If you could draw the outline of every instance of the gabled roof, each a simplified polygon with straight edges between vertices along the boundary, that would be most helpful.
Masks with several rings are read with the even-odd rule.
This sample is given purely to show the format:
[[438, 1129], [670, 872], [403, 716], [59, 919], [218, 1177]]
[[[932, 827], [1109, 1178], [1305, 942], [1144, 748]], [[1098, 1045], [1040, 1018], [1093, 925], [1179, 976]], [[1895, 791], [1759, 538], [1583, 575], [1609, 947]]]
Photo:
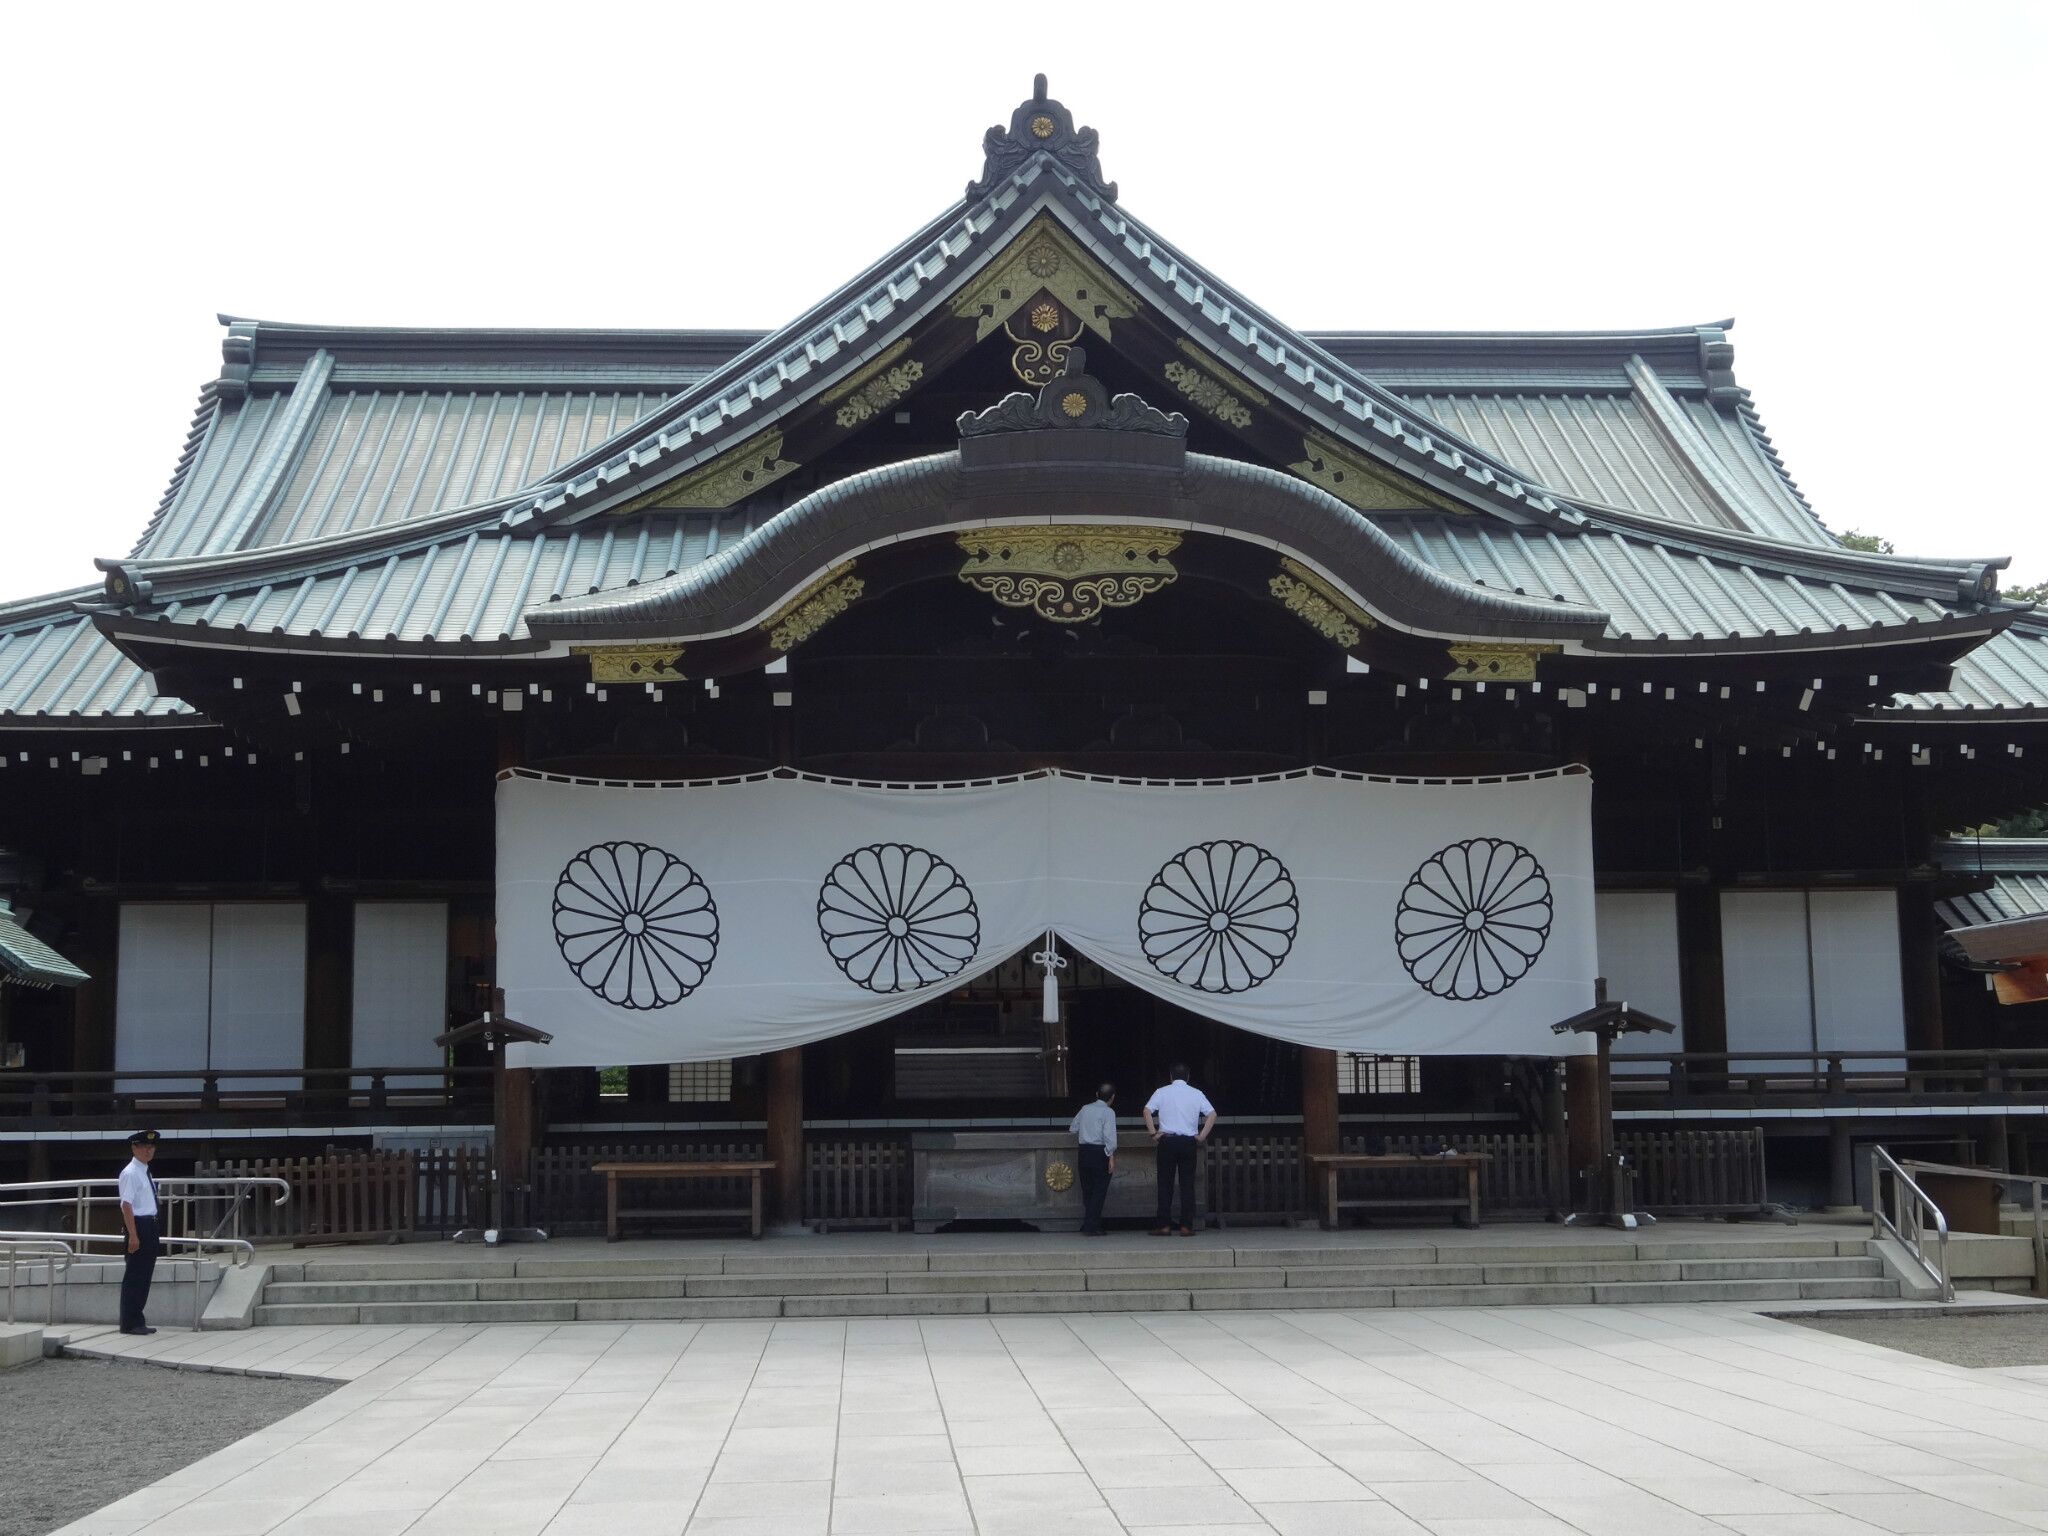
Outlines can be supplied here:
[[1936, 845], [1936, 858], [1942, 869], [1987, 875], [1994, 881], [1989, 889], [1936, 901], [1937, 915], [1946, 929], [1954, 930], [2026, 919], [2048, 919], [2048, 839], [2000, 838], [1959, 838], [1944, 840]]
[[[1951, 692], [1903, 701], [1912, 712], [2048, 711], [2048, 625], [2019, 621], [1991, 597], [1997, 560], [1907, 560], [1842, 551], [1798, 495], [1733, 374], [1727, 322], [1621, 333], [1301, 333], [1279, 324], [1123, 210], [1102, 175], [1093, 130], [1079, 129], [1043, 85], [996, 131], [968, 196], [810, 311], [775, 332], [395, 330], [230, 321], [221, 376], [206, 387], [173, 482], [134, 557], [109, 562], [110, 630], [346, 639], [435, 647], [527, 644], [533, 605], [664, 578], [731, 546], [808, 493], [796, 480], [736, 483], [732, 512], [663, 510], [659, 491], [742, 462], [799, 410], [845, 394], [927, 321], [974, 313], [1000, 282], [1024, 283], [1029, 242], [1046, 230], [1089, 273], [1104, 330], [1126, 310], [1158, 317], [1204, 367], [1301, 424], [1299, 473], [1350, 501], [1416, 564], [1452, 581], [1607, 617], [1601, 647], [1875, 644], [1946, 633], [1994, 637], [1960, 662]], [[96, 595], [74, 593], [0, 612], [0, 718], [191, 715], [176, 701], [155, 700], [137, 671], [70, 610]], [[1393, 506], [1360, 502], [1341, 481], [1357, 467], [1387, 472], [1424, 493]]]

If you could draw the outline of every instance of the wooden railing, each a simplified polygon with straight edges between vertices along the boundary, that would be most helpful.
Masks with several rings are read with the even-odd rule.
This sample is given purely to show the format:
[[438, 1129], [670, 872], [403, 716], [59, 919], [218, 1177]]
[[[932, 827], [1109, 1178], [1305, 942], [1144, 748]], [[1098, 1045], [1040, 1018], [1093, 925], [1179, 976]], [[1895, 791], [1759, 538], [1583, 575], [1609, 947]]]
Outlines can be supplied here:
[[161, 1128], [219, 1125], [282, 1124], [316, 1114], [322, 1124], [379, 1123], [425, 1118], [487, 1123], [492, 1103], [489, 1067], [416, 1068], [360, 1067], [356, 1068], [214, 1069], [0, 1073], [0, 1125], [10, 1120], [46, 1122], [57, 1116], [84, 1129], [97, 1120], [122, 1125], [142, 1113]]
[[196, 1171], [200, 1177], [280, 1177], [290, 1184], [293, 1198], [286, 1205], [253, 1204], [244, 1214], [244, 1235], [256, 1240], [287, 1240], [294, 1244], [394, 1241], [418, 1234], [445, 1234], [482, 1221], [489, 1169], [488, 1153], [459, 1147], [410, 1151], [335, 1151], [302, 1158], [235, 1160], [200, 1163]]
[[1656, 1215], [1687, 1215], [1757, 1213], [1768, 1206], [1764, 1135], [1760, 1126], [1735, 1129], [1616, 1132], [1615, 1149], [1629, 1160], [1635, 1176], [1636, 1205]]
[[909, 1222], [912, 1204], [911, 1181], [912, 1160], [907, 1138], [806, 1139], [805, 1218], [819, 1231], [857, 1227], [883, 1227], [896, 1231]]
[[1612, 1075], [1617, 1109], [1654, 1104], [1659, 1108], [1860, 1105], [1867, 1107], [2041, 1103], [2048, 1100], [2048, 1049], [2003, 1050], [1758, 1052], [1627, 1054], [1614, 1057]]

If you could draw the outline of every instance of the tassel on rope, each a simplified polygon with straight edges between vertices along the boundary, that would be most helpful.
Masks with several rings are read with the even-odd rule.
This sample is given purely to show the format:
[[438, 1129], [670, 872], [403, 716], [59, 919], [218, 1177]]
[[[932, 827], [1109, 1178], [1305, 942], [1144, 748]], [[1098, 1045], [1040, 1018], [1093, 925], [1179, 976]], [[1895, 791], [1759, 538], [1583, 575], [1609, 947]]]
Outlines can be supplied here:
[[1030, 955], [1030, 961], [1043, 967], [1042, 1018], [1044, 1023], [1050, 1025], [1059, 1022], [1059, 1001], [1058, 972], [1066, 967], [1069, 962], [1057, 952], [1055, 934], [1049, 929], [1045, 936], [1043, 949]]

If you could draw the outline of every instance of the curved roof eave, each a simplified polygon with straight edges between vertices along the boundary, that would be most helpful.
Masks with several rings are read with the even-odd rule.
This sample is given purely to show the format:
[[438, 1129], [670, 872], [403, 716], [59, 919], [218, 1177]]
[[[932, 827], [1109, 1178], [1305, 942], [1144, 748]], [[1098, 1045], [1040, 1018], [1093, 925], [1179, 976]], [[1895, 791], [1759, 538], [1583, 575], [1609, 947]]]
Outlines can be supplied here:
[[856, 473], [810, 494], [739, 542], [689, 569], [639, 587], [585, 595], [527, 610], [529, 632], [554, 639], [728, 634], [748, 626], [813, 575], [875, 547], [972, 527], [1077, 519], [1172, 527], [1239, 538], [1294, 556], [1344, 587], [1362, 607], [1416, 633], [1583, 641], [1604, 631], [1609, 615], [1590, 607], [1488, 591], [1446, 577], [1404, 551], [1369, 521], [1333, 496], [1293, 476], [1242, 461], [1189, 454], [1181, 470], [1097, 460], [966, 468], [958, 450]]

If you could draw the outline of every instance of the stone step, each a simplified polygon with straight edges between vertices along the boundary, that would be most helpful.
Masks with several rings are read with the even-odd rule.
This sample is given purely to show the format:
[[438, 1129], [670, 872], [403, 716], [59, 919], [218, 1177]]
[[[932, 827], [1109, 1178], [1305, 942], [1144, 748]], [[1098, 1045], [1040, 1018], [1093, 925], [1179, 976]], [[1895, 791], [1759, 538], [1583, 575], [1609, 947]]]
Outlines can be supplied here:
[[449, 1279], [433, 1281], [415, 1280], [272, 1282], [264, 1286], [263, 1305], [306, 1305], [375, 1302], [453, 1302], [478, 1300], [480, 1285], [500, 1285], [512, 1282]]

